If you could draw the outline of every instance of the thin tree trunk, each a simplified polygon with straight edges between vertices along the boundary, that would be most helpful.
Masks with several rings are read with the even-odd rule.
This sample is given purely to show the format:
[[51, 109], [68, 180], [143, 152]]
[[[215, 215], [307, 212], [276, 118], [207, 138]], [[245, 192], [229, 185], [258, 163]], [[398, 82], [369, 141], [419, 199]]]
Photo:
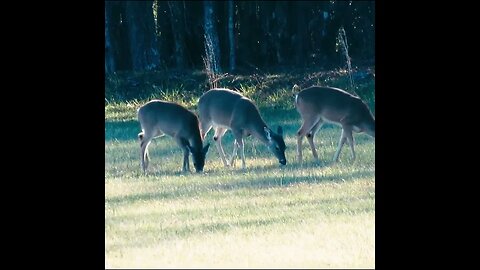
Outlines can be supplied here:
[[284, 65], [284, 46], [286, 42], [286, 38], [287, 34], [286, 32], [287, 24], [287, 13], [286, 15], [287, 6], [285, 1], [275, 1], [274, 19], [274, 23], [273, 40], [274, 48], [276, 59], [277, 64]]
[[295, 18], [297, 25], [295, 36], [294, 34], [293, 44], [295, 48], [295, 65], [305, 65], [305, 55], [306, 47], [305, 40], [307, 33], [306, 17], [307, 15], [305, 11], [305, 7], [306, 3], [302, 1], [303, 2], [297, 2], [295, 13]]
[[185, 40], [184, 33], [185, 35], [184, 13], [181, 6], [184, 3], [176, 1], [168, 1], [168, 4], [171, 24], [174, 41], [174, 54], [175, 66], [178, 68], [183, 68], [186, 66], [185, 55], [186, 51], [185, 46]]
[[129, 30], [130, 46], [130, 54], [132, 61], [133, 70], [151, 70], [157, 68], [160, 62], [159, 51], [158, 53], [155, 31], [153, 13], [153, 1], [126, 1], [126, 12]]
[[228, 3], [228, 23], [229, 43], [229, 59], [230, 71], [233, 72], [236, 68], [235, 49], [234, 28], [234, 2], [233, 0], [229, 0]]
[[112, 45], [111, 24], [111, 19], [112, 9], [111, 5], [108, 1], [106, 2], [105, 3], [105, 73], [109, 74], [110, 73], [114, 73], [116, 70], [115, 61], [114, 48]]
[[164, 65], [170, 67], [172, 63], [174, 58], [173, 47], [174, 47], [173, 43], [174, 37], [173, 39], [172, 27], [171, 27], [168, 3], [167, 1], [157, 1], [157, 18], [158, 44], [159, 52], [162, 57], [160, 59]]
[[215, 22], [214, 24], [215, 15], [213, 5], [213, 1], [204, 1], [204, 20], [205, 38], [208, 60], [212, 63], [210, 63], [214, 73], [218, 74], [221, 73], [220, 64], [220, 52], [218, 35], [216, 29]]

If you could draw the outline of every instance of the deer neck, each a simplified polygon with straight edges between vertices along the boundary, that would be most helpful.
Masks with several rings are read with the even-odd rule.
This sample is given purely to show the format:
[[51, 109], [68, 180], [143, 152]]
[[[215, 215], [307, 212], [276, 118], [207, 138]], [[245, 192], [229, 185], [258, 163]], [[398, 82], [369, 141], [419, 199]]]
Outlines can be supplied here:
[[265, 121], [261, 120], [259, 122], [254, 125], [251, 126], [250, 131], [251, 135], [258, 139], [265, 144], [268, 144], [269, 141], [266, 136], [264, 128], [268, 128], [268, 126], [263, 122]]
[[203, 145], [202, 138], [201, 140], [200, 132], [196, 132], [189, 138], [189, 142], [191, 146], [197, 149], [202, 149]]

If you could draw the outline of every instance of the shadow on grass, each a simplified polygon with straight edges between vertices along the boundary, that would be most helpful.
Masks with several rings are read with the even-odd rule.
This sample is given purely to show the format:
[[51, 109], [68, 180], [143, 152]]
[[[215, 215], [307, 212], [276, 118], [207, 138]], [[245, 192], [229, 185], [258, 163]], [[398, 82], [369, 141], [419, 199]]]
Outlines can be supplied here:
[[[160, 192], [145, 193], [121, 196], [117, 196], [105, 199], [105, 203], [114, 204], [129, 204], [141, 201], [164, 200], [193, 197], [203, 193], [214, 193], [218, 191], [235, 191], [243, 189], [256, 189], [281, 188], [302, 183], [312, 183], [316, 184], [324, 182], [344, 182], [359, 178], [367, 178], [374, 177], [375, 173], [373, 169], [371, 170], [364, 170], [347, 173], [338, 174], [323, 176], [313, 175], [299, 176], [291, 177], [293, 176], [278, 173], [275, 175], [262, 176], [254, 178], [249, 178], [248, 175], [237, 181], [231, 182], [200, 185], [186, 187]], [[161, 176], [164, 174], [160, 173], [157, 175]], [[188, 174], [186, 179], [188, 181]]]
[[[120, 231], [120, 235], [129, 240], [123, 240], [122, 242], [108, 246], [108, 251], [116, 251], [126, 248], [134, 248], [143, 247], [154, 242], [176, 239], [184, 239], [192, 236], [210, 234], [221, 232], [226, 232], [236, 229], [256, 228], [265, 227], [277, 224], [284, 224], [300, 222], [318, 215], [353, 215], [359, 213], [371, 213], [375, 211], [375, 206], [371, 203], [356, 203], [352, 206], [348, 205], [352, 198], [343, 198], [325, 199], [318, 199], [302, 200], [298, 202], [288, 203], [282, 206], [275, 202], [270, 202], [263, 205], [248, 205], [250, 212], [257, 212], [257, 216], [241, 216], [245, 209], [234, 208], [235, 212], [232, 212], [232, 206], [224, 208], [216, 208], [214, 212], [211, 208], [207, 208], [167, 213], [163, 213], [123, 216], [108, 219], [106, 222], [112, 225], [120, 222], [125, 226]], [[134, 224], [145, 223], [158, 224], [153, 227], [149, 226], [146, 228], [139, 228]], [[185, 222], [177, 223], [172, 223], [167, 220], [171, 216], [177, 220], [181, 220], [185, 219]], [[366, 196], [355, 198], [358, 201], [369, 201], [373, 198]], [[266, 219], [263, 214], [270, 209], [274, 207], [273, 211], [269, 211], [269, 215]], [[287, 211], [276, 209], [279, 207], [283, 209], [285, 205], [292, 211]], [[204, 221], [211, 216], [211, 220], [220, 219], [224, 219], [217, 221]], [[195, 222], [198, 224], [187, 224], [190, 222], [195, 221], [197, 217], [200, 222]], [[231, 222], [225, 222], [225, 219], [231, 219]]]
[[[247, 163], [247, 169], [243, 170], [241, 166], [241, 160], [236, 160], [236, 167], [224, 167], [222, 164], [219, 168], [213, 169], [206, 169], [205, 172], [206, 175], [217, 176], [222, 176], [226, 172], [233, 172], [237, 174], [242, 174], [251, 176], [251, 174], [268, 173], [275, 174], [271, 176], [278, 176], [278, 174], [283, 174], [292, 172], [295, 170], [316, 170], [330, 167], [334, 166], [338, 166], [348, 168], [356, 168], [354, 162], [353, 164], [349, 158], [344, 161], [340, 160], [338, 163], [331, 160], [319, 161], [312, 160], [304, 161], [303, 164], [300, 164], [294, 160], [289, 162], [286, 166], [281, 166], [273, 156], [272, 158], [272, 163], [267, 165], [258, 165], [256, 166], [252, 165], [248, 166], [248, 160]], [[257, 157], [266, 157], [260, 155]]]
[[[116, 140], [121, 141], [126, 141], [131, 140], [136, 141], [138, 134], [141, 130], [140, 124], [135, 120], [131, 120], [127, 121], [105, 121], [105, 142]], [[301, 125], [301, 120], [297, 119], [282, 119], [281, 116], [290, 111], [286, 109], [284, 113], [276, 113], [280, 116], [271, 117], [276, 121], [268, 121], [268, 125], [275, 131], [280, 124], [283, 127], [286, 138], [295, 138], [297, 132]], [[340, 137], [341, 131], [340, 127], [330, 123], [326, 123], [318, 132], [315, 137], [315, 143], [317, 147], [322, 147], [321, 141], [326, 141], [333, 140], [336, 148], [336, 146]], [[366, 143], [370, 143], [371, 139], [366, 136], [358, 134], [354, 134], [355, 140], [355, 145], [360, 145]], [[233, 144], [233, 136], [228, 134], [232, 132], [228, 130], [226, 136], [223, 140], [223, 145]], [[213, 138], [213, 131], [210, 131], [207, 136], [207, 142], [214, 143]], [[244, 140], [256, 140], [258, 143], [258, 140], [250, 136]], [[304, 149], [306, 143], [306, 139], [304, 142]], [[283, 111], [278, 109], [275, 111]], [[295, 145], [291, 147], [297, 147]]]
[[195, 195], [190, 192], [180, 192], [182, 191], [176, 192], [167, 191], [163, 192], [159, 192], [145, 193], [129, 195], [112, 197], [113, 198], [106, 198], [104, 203], [111, 204], [123, 204], [127, 203], [128, 204], [143, 201], [159, 200], [166, 199], [173, 199], [183, 197], [187, 197], [190, 195]]
[[[161, 162], [161, 158], [154, 157], [153, 159], [151, 154], [150, 157], [150, 164], [147, 170], [147, 174], [144, 174], [141, 165], [140, 156], [137, 161], [135, 160], [134, 170], [127, 168], [124, 170], [118, 170], [118, 167], [106, 167], [105, 171], [107, 176], [110, 178], [126, 177], [133, 178], [147, 177], [149, 181], [152, 180], [160, 180], [164, 177], [172, 177], [170, 176], [184, 177], [195, 176], [196, 174], [195, 170], [192, 164], [192, 158], [190, 158], [190, 172], [182, 172], [182, 161], [180, 160], [177, 167], [173, 170], [168, 170], [164, 168], [164, 164], [157, 164], [157, 162]], [[129, 161], [128, 160], [129, 164], [133, 161]]]
[[250, 181], [243, 179], [238, 181], [225, 183], [226, 184], [215, 184], [207, 186], [207, 190], [215, 191], [219, 190], [230, 191], [246, 188], [262, 189], [269, 188], [279, 188], [302, 183], [312, 183], [316, 184], [324, 182], [345, 182], [353, 179], [360, 178], [374, 177], [375, 173], [372, 169], [365, 171], [358, 171], [351, 173], [338, 174], [325, 176], [310, 175], [293, 177], [289, 175], [280, 175], [280, 172], [275, 176], [271, 176], [259, 177]]
[[137, 140], [138, 133], [142, 131], [141, 130], [139, 122], [134, 120], [127, 121], [105, 121], [105, 141], [119, 140], [123, 141], [130, 140]]
[[123, 241], [125, 243], [113, 244], [107, 247], [109, 252], [121, 250], [125, 248], [139, 248], [144, 247], [152, 242], [165, 241], [177, 238], [186, 238], [193, 235], [204, 235], [208, 233], [225, 232], [235, 228], [258, 226], [265, 226], [284, 221], [284, 218], [272, 218], [268, 219], [260, 219], [244, 221], [234, 221], [230, 223], [226, 222], [203, 223], [196, 225], [187, 225], [180, 227], [171, 227], [163, 228], [161, 224], [153, 228], [138, 229], [131, 231], [126, 228], [122, 234], [124, 236], [130, 233], [134, 235], [133, 240]]

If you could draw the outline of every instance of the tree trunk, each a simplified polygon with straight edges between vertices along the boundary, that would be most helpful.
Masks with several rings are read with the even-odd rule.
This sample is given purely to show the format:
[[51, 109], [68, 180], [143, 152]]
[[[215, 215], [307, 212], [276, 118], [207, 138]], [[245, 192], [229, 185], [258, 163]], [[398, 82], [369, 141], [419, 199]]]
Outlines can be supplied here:
[[287, 16], [286, 12], [287, 10], [287, 6], [285, 1], [275, 1], [274, 19], [273, 17], [274, 22], [273, 41], [274, 51], [276, 58], [277, 64], [284, 65], [284, 48], [286, 41], [287, 34], [286, 30], [287, 26]]
[[111, 23], [112, 17], [111, 19], [112, 9], [111, 3], [107, 1], [106, 3], [105, 1], [105, 72], [106, 74], [113, 73], [116, 71], [115, 60], [114, 47], [112, 44]]
[[305, 10], [309, 10], [304, 7], [308, 4], [303, 1], [297, 3], [295, 7], [295, 20], [297, 24], [296, 32], [293, 36], [292, 44], [295, 49], [295, 65], [305, 65], [305, 58], [306, 48], [305, 39], [307, 35], [306, 14]]
[[233, 0], [229, 0], [228, 3], [228, 26], [229, 46], [229, 61], [230, 71], [233, 72], [236, 68], [235, 49], [234, 28], [234, 4]]
[[259, 10], [260, 10], [259, 19], [259, 26], [260, 24], [259, 33], [259, 39], [260, 45], [261, 59], [258, 59], [260, 64], [265, 67], [269, 65], [271, 60], [272, 36], [271, 21], [272, 13], [272, 9], [274, 2], [266, 1], [261, 3]]
[[133, 70], [139, 71], [144, 70], [152, 70], [158, 67], [160, 62], [159, 51], [158, 53], [153, 12], [153, 1], [126, 1], [126, 18], [128, 25], [130, 48], [130, 56], [132, 60], [132, 64]]
[[330, 5], [329, 10], [330, 15], [326, 18], [326, 32], [322, 42], [323, 46], [323, 54], [325, 55], [326, 63], [328, 64], [327, 68], [337, 67], [338, 65], [342, 63], [341, 60], [343, 56], [335, 51], [336, 47], [336, 42], [338, 34], [338, 31], [341, 26], [341, 20], [343, 19], [345, 6], [348, 5], [348, 2], [336, 1]]
[[170, 20], [169, 9], [167, 1], [157, 1], [157, 22], [158, 39], [157, 37], [158, 42], [159, 54], [162, 56], [160, 60], [164, 65], [170, 67], [174, 61], [173, 60], [174, 56], [173, 49], [174, 45], [173, 44], [173, 39], [174, 41]]
[[185, 68], [186, 64], [185, 53], [186, 53], [185, 44], [185, 39], [184, 35], [186, 31], [184, 22], [184, 18], [183, 3], [178, 1], [168, 1], [168, 5], [169, 9], [170, 19], [174, 41], [174, 60], [176, 68]]
[[206, 49], [208, 61], [210, 61], [210, 65], [213, 70], [213, 72], [217, 74], [221, 73], [220, 65], [220, 54], [219, 41], [217, 32], [215, 24], [215, 14], [213, 6], [213, 1], [204, 1], [204, 22]]

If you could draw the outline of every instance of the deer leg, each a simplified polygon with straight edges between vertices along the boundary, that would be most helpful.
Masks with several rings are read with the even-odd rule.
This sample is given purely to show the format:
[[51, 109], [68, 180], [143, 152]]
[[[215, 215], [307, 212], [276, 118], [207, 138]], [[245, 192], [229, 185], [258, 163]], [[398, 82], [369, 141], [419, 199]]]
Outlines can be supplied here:
[[188, 142], [188, 141], [182, 138], [175, 138], [175, 139], [177, 143], [183, 151], [183, 160], [182, 171], [183, 173], [188, 172], [190, 172], [189, 162], [189, 158], [190, 152], [187, 146]]
[[339, 143], [333, 159], [334, 162], [338, 162], [339, 156], [342, 149], [343, 145], [347, 139], [346, 134], [345, 126], [342, 130], [342, 131]]
[[302, 164], [302, 148], [303, 136], [298, 136], [297, 139], [297, 159], [300, 164]]
[[234, 133], [235, 139], [235, 141], [240, 149], [240, 152], [242, 160], [242, 169], [245, 170], [246, 170], [245, 155], [244, 147], [244, 143], [242, 134], [237, 132], [238, 133]]
[[235, 159], [237, 154], [238, 144], [237, 139], [235, 139], [234, 143], [234, 147], [232, 155], [230, 161], [230, 165], [233, 167], [235, 167]]
[[314, 157], [317, 162], [318, 160], [318, 155], [316, 151], [314, 143], [314, 139], [315, 135], [321, 127], [323, 123], [323, 120], [320, 119], [312, 128], [311, 130], [306, 136], [312, 151], [313, 157]]
[[212, 124], [208, 121], [200, 121], [200, 129], [202, 141], [204, 140], [206, 135], [210, 130], [212, 128]]
[[319, 120], [319, 117], [315, 118], [310, 118], [310, 117], [306, 119], [305, 118], [301, 127], [297, 132], [297, 159], [301, 165], [302, 162], [302, 146], [303, 138], [308, 132], [312, 130], [312, 129]]
[[349, 128], [346, 132], [347, 143], [350, 145], [352, 156], [352, 162], [355, 161], [356, 157], [354, 147], [354, 140], [352, 132], [351, 128], [350, 130]]
[[228, 167], [229, 165], [228, 161], [227, 161], [226, 157], [222, 144], [222, 138], [225, 133], [227, 130], [228, 129], [218, 127], [215, 129], [214, 140], [216, 142], [216, 146], [222, 161], [225, 167]]
[[153, 137], [150, 133], [144, 132], [140, 132], [142, 133], [139, 133], [138, 137], [140, 141], [141, 155], [141, 166], [144, 173], [145, 175], [149, 164], [149, 160], [148, 147]]
[[241, 150], [242, 164], [242, 169], [245, 170], [246, 168], [245, 156], [244, 145], [243, 139], [240, 139], [239, 144]]
[[184, 156], [183, 161], [182, 172], [190, 172], [189, 161], [189, 154], [190, 154], [188, 149], [185, 148], [183, 151], [184, 151]]

